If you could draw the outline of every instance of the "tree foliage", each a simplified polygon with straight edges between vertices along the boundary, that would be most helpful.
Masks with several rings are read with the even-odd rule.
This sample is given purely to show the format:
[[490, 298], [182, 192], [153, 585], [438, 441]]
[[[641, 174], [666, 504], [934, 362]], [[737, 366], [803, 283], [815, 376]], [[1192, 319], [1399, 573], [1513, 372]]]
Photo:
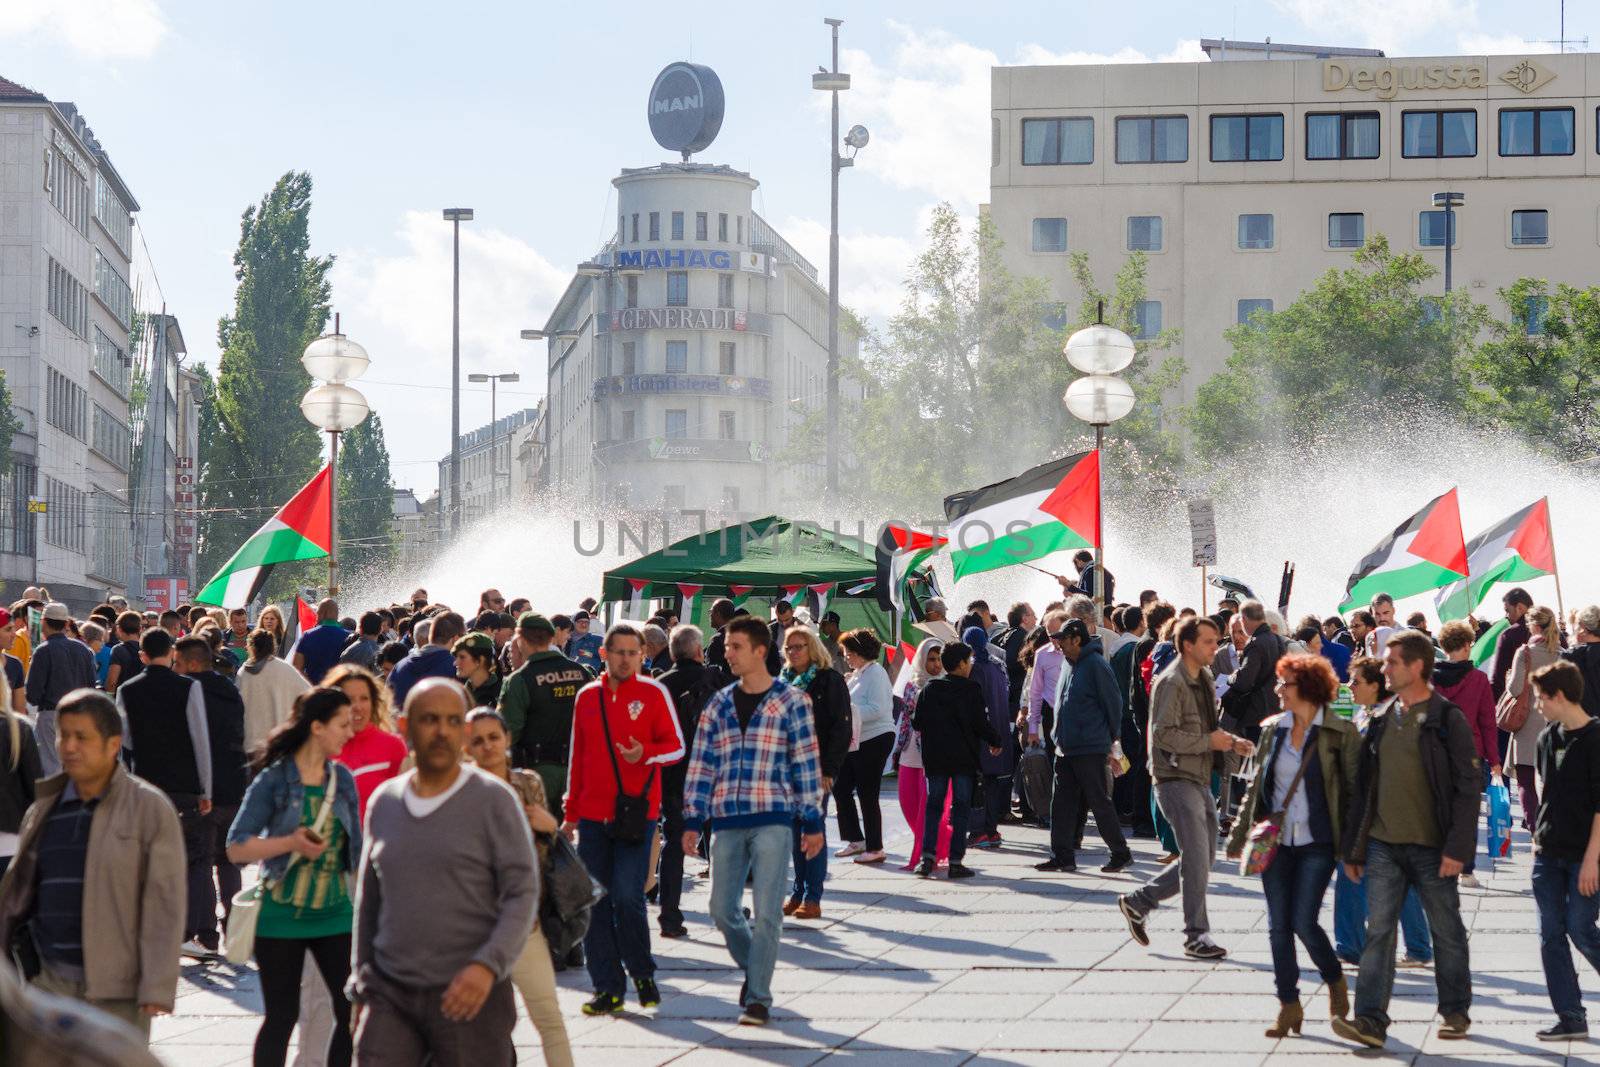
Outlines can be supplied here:
[[1232, 327], [1226, 335], [1233, 349], [1223, 371], [1199, 386], [1186, 415], [1196, 451], [1203, 455], [1224, 457], [1253, 442], [1314, 434], [1345, 417], [1424, 406], [1448, 414], [1466, 415], [1471, 382], [1465, 355], [1487, 320], [1485, 310], [1459, 290], [1446, 298], [1425, 294], [1422, 287], [1437, 271], [1417, 253], [1393, 253], [1383, 235], [1376, 235], [1354, 255], [1352, 267], [1331, 269], [1287, 307], [1271, 312], [1258, 312], [1249, 323]]
[[9, 474], [12, 466], [11, 446], [15, 435], [21, 428], [21, 423], [12, 406], [12, 395], [4, 372], [0, 370], [0, 475]]
[[248, 536], [311, 477], [321, 463], [321, 435], [302, 417], [298, 402], [312, 383], [299, 361], [305, 346], [321, 332], [328, 317], [332, 256], [311, 256], [308, 235], [313, 180], [304, 172], [285, 174], [260, 203], [244, 210], [234, 262], [237, 286], [234, 312], [219, 321], [218, 338], [221, 355], [216, 386], [215, 418], [209, 450], [203, 450], [200, 483], [204, 520], [201, 527], [201, 571], [213, 573]]
[[393, 561], [397, 547], [392, 533], [393, 489], [389, 458], [381, 418], [374, 412], [360, 425], [342, 434], [339, 458], [339, 529], [336, 533], [342, 565], [357, 569], [387, 564]]
[[1471, 355], [1470, 366], [1476, 387], [1472, 395], [1472, 409], [1478, 417], [1517, 432], [1535, 447], [1571, 461], [1600, 455], [1600, 287], [1583, 288], [1524, 278], [1499, 291], [1507, 316], [1489, 324], [1489, 338]]

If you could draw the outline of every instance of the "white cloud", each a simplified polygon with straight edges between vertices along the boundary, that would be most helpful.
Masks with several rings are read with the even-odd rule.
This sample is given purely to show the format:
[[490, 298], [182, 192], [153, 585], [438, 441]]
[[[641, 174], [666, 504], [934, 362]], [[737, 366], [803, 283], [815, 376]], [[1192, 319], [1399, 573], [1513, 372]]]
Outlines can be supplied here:
[[[841, 281], [840, 288], [842, 303], [879, 325], [899, 310], [907, 268], [919, 249], [917, 241], [881, 233], [843, 232], [840, 241]], [[821, 282], [825, 285], [829, 235], [826, 224], [814, 219], [792, 216], [784, 220], [780, 230], [789, 241], [819, 268]]]
[[[340, 250], [332, 276], [334, 308], [342, 314], [344, 332], [362, 343], [374, 360], [367, 379], [357, 383], [383, 418], [390, 452], [398, 461], [437, 458], [449, 451], [449, 383], [451, 344], [451, 227], [434, 212], [408, 211], [401, 217], [396, 234], [401, 250], [391, 255], [365, 250]], [[520, 340], [520, 329], [541, 327], [571, 277], [528, 244], [498, 229], [467, 222], [461, 229], [461, 367], [463, 376], [462, 431], [488, 423], [490, 402], [483, 387], [465, 384], [466, 373], [519, 371], [523, 381], [500, 388], [499, 414], [534, 404], [545, 391], [546, 346]], [[396, 485], [431, 488], [437, 474], [423, 464], [396, 464]]]
[[5, 0], [0, 5], [0, 39], [23, 38], [46, 38], [58, 40], [74, 51], [92, 59], [123, 58], [145, 58], [153, 54], [170, 29], [155, 0]]
[[1460, 50], [1465, 55], [1493, 56], [1553, 53], [1557, 51], [1556, 45], [1549, 42], [1531, 42], [1516, 34], [1497, 34], [1481, 32], [1462, 33], [1458, 39]]
[[1401, 53], [1418, 39], [1449, 27], [1475, 28], [1480, 24], [1476, 0], [1352, 0], [1273, 0], [1274, 6], [1320, 36], [1319, 41], [1335, 36], [1349, 39], [1338, 43], [1353, 43], [1386, 49], [1391, 54]]
[[[970, 211], [987, 198], [989, 179], [988, 159], [991, 69], [1004, 63], [1037, 64], [1085, 64], [1202, 60], [1198, 41], [1180, 41], [1167, 53], [1155, 57], [1130, 47], [1110, 54], [1086, 52], [1054, 53], [1038, 45], [1022, 46], [1010, 61], [941, 30], [924, 31], [893, 22], [889, 26], [898, 39], [889, 55], [881, 59], [861, 50], [846, 50], [841, 65], [852, 74], [853, 89], [844, 99], [847, 124], [863, 123], [872, 131], [872, 143], [861, 154], [856, 166], [896, 187], [928, 193], [950, 201], [961, 210]], [[827, 98], [819, 93], [812, 106], [827, 108]]]

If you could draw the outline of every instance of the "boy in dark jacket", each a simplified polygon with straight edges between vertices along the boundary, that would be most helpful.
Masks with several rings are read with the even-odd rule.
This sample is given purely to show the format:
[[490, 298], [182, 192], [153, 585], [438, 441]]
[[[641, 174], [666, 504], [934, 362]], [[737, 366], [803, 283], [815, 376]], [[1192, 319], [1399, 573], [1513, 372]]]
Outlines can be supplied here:
[[986, 744], [991, 755], [1001, 752], [1001, 737], [990, 720], [984, 690], [972, 680], [973, 648], [960, 642], [950, 642], [941, 649], [941, 661], [947, 673], [931, 681], [918, 699], [912, 725], [921, 732], [923, 761], [927, 782], [928, 796], [923, 837], [924, 849], [916, 874], [928, 878], [934, 873], [939, 824], [947, 792], [951, 794], [950, 824], [951, 828], [948, 878], [956, 879], [972, 877], [975, 873], [961, 862], [965, 854], [975, 778], [979, 768], [980, 743]]

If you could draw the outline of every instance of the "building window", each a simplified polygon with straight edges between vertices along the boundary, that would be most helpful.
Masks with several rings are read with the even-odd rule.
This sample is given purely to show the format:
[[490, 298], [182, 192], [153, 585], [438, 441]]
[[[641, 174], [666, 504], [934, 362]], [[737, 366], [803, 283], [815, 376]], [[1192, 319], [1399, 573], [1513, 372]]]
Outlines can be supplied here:
[[1548, 211], [1541, 209], [1528, 209], [1526, 210], [1514, 210], [1511, 215], [1511, 244], [1518, 246], [1540, 246], [1549, 244]]
[[37, 469], [19, 457], [12, 462], [10, 471], [0, 475], [0, 551], [32, 556], [36, 552], [35, 529], [35, 516], [27, 511], [28, 500], [37, 490]]
[[73, 275], [52, 258], [47, 258], [47, 311], [76, 335], [85, 338], [89, 337], [88, 291]]
[[639, 243], [639, 214], [634, 212], [631, 216], [631, 243]]
[[718, 436], [720, 440], [731, 441], [735, 439], [735, 412], [728, 410], [719, 411], [718, 426]]
[[1247, 161], [1274, 161], [1283, 159], [1283, 116], [1279, 114], [1253, 114], [1249, 115], [1213, 115], [1210, 120], [1211, 138], [1210, 160], [1214, 162]]
[[1032, 223], [1032, 251], [1036, 253], [1059, 253], [1067, 251], [1067, 220], [1063, 218], [1035, 218]]
[[1422, 314], [1421, 321], [1423, 325], [1429, 325], [1441, 321], [1443, 317], [1442, 303], [1435, 297], [1422, 297], [1419, 302]]
[[1044, 306], [1040, 316], [1040, 323], [1046, 329], [1054, 331], [1060, 331], [1066, 328], [1070, 320], [1069, 310], [1065, 304], [1059, 303], [1049, 303]]
[[637, 436], [636, 429], [636, 412], [632, 410], [624, 410], [621, 414], [621, 427], [620, 440], [627, 441], [635, 440]]
[[1574, 123], [1574, 108], [1515, 109], [1501, 109], [1499, 113], [1499, 155], [1506, 156], [1572, 155], [1575, 150]]
[[673, 211], [671, 214], [671, 239], [675, 241], [680, 241], [684, 239], [684, 213], [681, 211]]
[[618, 227], [616, 239], [619, 243], [626, 240], [626, 219], [625, 214], [619, 212], [618, 221]]
[[1407, 111], [1402, 114], [1402, 156], [1408, 158], [1449, 158], [1472, 157], [1477, 154], [1477, 113], [1475, 109], [1434, 111]]
[[1044, 165], [1087, 164], [1093, 162], [1093, 119], [1088, 117], [1075, 118], [1029, 119], [1022, 120], [1023, 146], [1022, 165]]
[[89, 213], [89, 186], [87, 176], [79, 172], [65, 152], [56, 145], [46, 149], [45, 187], [54, 206], [81, 233], [87, 233]]
[[132, 253], [131, 239], [132, 221], [131, 214], [105, 177], [97, 174], [96, 179], [96, 192], [95, 215], [103, 227], [125, 253]]
[[1116, 141], [1115, 156], [1117, 163], [1184, 163], [1188, 157], [1188, 120], [1186, 116], [1166, 116], [1162, 117], [1125, 117], [1116, 119], [1115, 136]]
[[128, 470], [131, 454], [131, 446], [129, 430], [117, 417], [99, 405], [94, 405], [92, 447], [103, 456], [123, 470]]
[[728, 217], [727, 213], [719, 213], [718, 218], [718, 241], [725, 244], [728, 240]]
[[1271, 299], [1252, 298], [1237, 300], [1237, 322], [1242, 325], [1249, 325], [1253, 316], [1258, 312], [1268, 314], [1273, 311], [1273, 303]]
[[85, 552], [85, 533], [87, 514], [86, 493], [54, 478], [46, 477], [44, 481], [44, 491], [47, 508], [43, 523], [44, 531], [43, 540], [48, 544], [74, 552]]
[[626, 377], [636, 375], [638, 371], [637, 366], [637, 343], [632, 341], [624, 341], [621, 346], [621, 375]]
[[688, 306], [688, 271], [668, 271], [667, 276], [667, 291], [666, 302], [667, 306]]
[[1129, 251], [1161, 252], [1163, 246], [1162, 218], [1158, 216], [1134, 216], [1127, 219], [1127, 247]]
[[1310, 114], [1306, 115], [1306, 160], [1375, 159], [1380, 156], [1380, 118], [1376, 112], [1368, 113], [1342, 113]]
[[667, 409], [664, 414], [664, 434], [669, 439], [683, 439], [687, 437], [687, 409]]
[[79, 441], [88, 441], [88, 395], [81, 385], [53, 367], [47, 367], [47, 421], [53, 426]]
[[1155, 338], [1162, 330], [1162, 305], [1160, 301], [1143, 300], [1137, 302], [1134, 307], [1135, 329], [1134, 337], [1141, 340]]
[[93, 371], [104, 381], [123, 397], [128, 395], [131, 383], [131, 362], [125, 352], [107, 335], [95, 326], [93, 348]]
[[687, 373], [687, 341], [666, 341], [666, 374], [682, 374]]
[[740, 245], [744, 245], [744, 222], [742, 214], [736, 217], [736, 243]]
[[734, 308], [734, 276], [730, 273], [723, 273], [718, 275], [718, 308]]
[[1541, 295], [1528, 296], [1524, 311], [1526, 336], [1538, 336], [1544, 334], [1544, 326], [1549, 308], [1549, 298]]
[[707, 212], [697, 212], [695, 224], [695, 239], [703, 243], [709, 239], [708, 231], [709, 227], [709, 216]]
[[1275, 246], [1274, 219], [1273, 214], [1240, 214], [1238, 218], [1238, 248], [1248, 250], [1271, 249]]
[[736, 342], [719, 342], [719, 356], [718, 373], [725, 376], [733, 376], [737, 374], [736, 347]]
[[624, 276], [625, 306], [629, 308], [637, 308], [639, 297], [639, 276], [634, 274]]
[[[1422, 247], [1444, 247], [1447, 242], [1447, 213], [1442, 210], [1425, 210], [1419, 213], [1419, 229], [1418, 244]], [[1458, 237], [1455, 216], [1453, 212], [1448, 216], [1448, 242], [1453, 248], [1458, 246]]]
[[127, 282], [100, 251], [96, 248], [94, 267], [95, 290], [98, 297], [125, 328], [131, 326], [132, 300], [131, 291]]
[[649, 212], [648, 227], [648, 240], [653, 242], [660, 241], [660, 217], [659, 212]]
[[1330, 248], [1361, 248], [1364, 243], [1364, 213], [1330, 213], [1328, 217], [1328, 244]]

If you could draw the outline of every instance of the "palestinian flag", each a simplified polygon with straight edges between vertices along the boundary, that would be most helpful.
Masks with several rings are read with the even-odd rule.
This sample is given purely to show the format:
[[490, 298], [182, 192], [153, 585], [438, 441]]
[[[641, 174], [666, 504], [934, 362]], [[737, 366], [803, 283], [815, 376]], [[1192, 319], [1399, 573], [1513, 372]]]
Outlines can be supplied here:
[[876, 576], [872, 583], [879, 606], [886, 611], [905, 611], [907, 601], [906, 586], [909, 577], [930, 556], [946, 544], [947, 538], [915, 529], [898, 523], [888, 523], [882, 528], [875, 552], [876, 564]]
[[853, 597], [862, 595], [873, 588], [876, 584], [876, 578], [865, 580], [853, 585], [846, 589], [844, 595]]
[[752, 594], [755, 587], [752, 585], [729, 585], [729, 595], [735, 606], [743, 606]]
[[1510, 625], [1509, 620], [1502, 617], [1485, 631], [1475, 642], [1471, 654], [1471, 660], [1475, 667], [1488, 671], [1490, 667], [1486, 667], [1494, 657], [1499, 637]]
[[1397, 600], [1442, 587], [1468, 576], [1467, 551], [1462, 531], [1456, 488], [1452, 489], [1432, 501], [1398, 527], [1363, 559], [1349, 578], [1340, 613], [1365, 605], [1377, 594], [1386, 593]]
[[1498, 583], [1517, 582], [1554, 573], [1555, 557], [1547, 497], [1542, 499], [1513, 514], [1467, 543], [1468, 579], [1452, 583], [1437, 594], [1436, 602], [1441, 620], [1464, 618], [1482, 602], [1491, 586]]
[[230, 609], [244, 607], [257, 596], [275, 566], [283, 563], [328, 557], [332, 542], [330, 469], [326, 466], [288, 501], [266, 524], [250, 537], [195, 597], [196, 602]]
[[945, 497], [945, 513], [950, 525], [951, 556], [956, 581], [963, 576], [1035, 560], [1061, 551], [1080, 548], [1099, 549], [1100, 453], [1092, 450], [1034, 467], [1015, 478]]

